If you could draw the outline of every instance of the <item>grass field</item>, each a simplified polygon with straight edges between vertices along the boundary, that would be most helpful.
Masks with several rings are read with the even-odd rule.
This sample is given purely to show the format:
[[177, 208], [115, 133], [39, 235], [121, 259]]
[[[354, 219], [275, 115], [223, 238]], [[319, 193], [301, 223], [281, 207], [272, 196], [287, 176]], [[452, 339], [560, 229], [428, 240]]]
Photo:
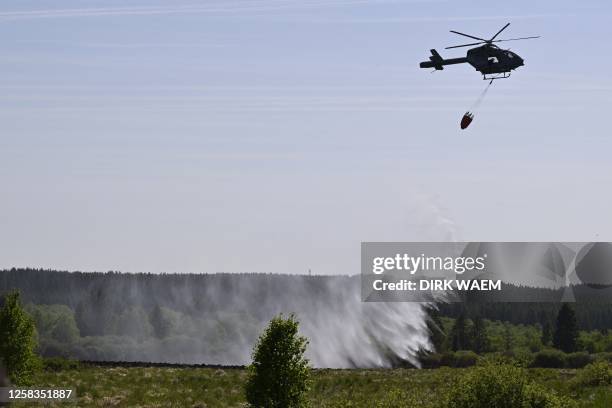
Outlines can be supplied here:
[[[246, 371], [241, 369], [183, 368], [122, 368], [87, 366], [81, 368], [56, 371], [41, 371], [36, 378], [36, 386], [74, 388], [78, 397], [76, 404], [80, 407], [123, 406], [136, 407], [246, 407], [242, 388], [246, 378]], [[470, 369], [441, 368], [433, 370], [399, 369], [379, 370], [314, 370], [310, 398], [313, 407], [436, 407], [445, 393]], [[542, 369], [528, 369], [527, 375], [547, 389], [572, 398], [581, 407], [612, 407], [612, 386], [588, 387], [571, 387], [571, 380], [578, 370]], [[33, 406], [24, 403], [15, 406]], [[59, 403], [50, 406], [67, 406]]]

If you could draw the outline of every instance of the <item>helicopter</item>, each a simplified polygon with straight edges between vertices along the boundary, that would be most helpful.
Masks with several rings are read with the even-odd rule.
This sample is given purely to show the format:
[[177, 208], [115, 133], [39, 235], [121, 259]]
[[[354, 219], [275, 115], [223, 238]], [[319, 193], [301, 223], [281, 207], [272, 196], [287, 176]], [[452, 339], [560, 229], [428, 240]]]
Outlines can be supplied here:
[[478, 40], [478, 42], [448, 47], [444, 49], [450, 49], [473, 46], [483, 44], [483, 45], [468, 50], [466, 57], [460, 58], [443, 59], [435, 49], [430, 50], [432, 55], [427, 62], [420, 62], [420, 68], [434, 68], [434, 72], [438, 70], [444, 70], [443, 65], [451, 65], [464, 63], [468, 63], [483, 75], [483, 80], [491, 80], [509, 78], [512, 71], [524, 65], [524, 60], [517, 54], [509, 50], [499, 48], [493, 43], [519, 40], [541, 38], [537, 36], [495, 40], [511, 23], [507, 23], [504, 27], [497, 32], [491, 39], [485, 39], [452, 30], [449, 32], [473, 39]]

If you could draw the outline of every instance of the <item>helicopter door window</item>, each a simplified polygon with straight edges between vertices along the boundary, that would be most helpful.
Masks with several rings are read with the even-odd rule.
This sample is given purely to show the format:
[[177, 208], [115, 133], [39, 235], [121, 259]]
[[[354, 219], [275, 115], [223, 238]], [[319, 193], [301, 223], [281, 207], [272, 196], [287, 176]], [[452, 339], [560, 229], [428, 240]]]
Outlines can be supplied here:
[[492, 64], [496, 64], [500, 62], [499, 61], [497, 57], [488, 57], [488, 62]]

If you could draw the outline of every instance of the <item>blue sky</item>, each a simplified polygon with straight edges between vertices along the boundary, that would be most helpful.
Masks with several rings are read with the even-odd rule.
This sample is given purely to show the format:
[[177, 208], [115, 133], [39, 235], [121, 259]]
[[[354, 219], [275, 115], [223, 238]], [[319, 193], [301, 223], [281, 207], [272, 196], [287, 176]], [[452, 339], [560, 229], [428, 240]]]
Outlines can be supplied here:
[[[606, 1], [538, 1], [486, 2], [351, 0], [225, 0], [198, 2], [110, 1], [4, 1], [0, 7], [0, 199], [0, 256], [2, 267], [27, 266], [80, 270], [108, 270], [165, 272], [219, 272], [358, 273], [360, 241], [405, 240], [530, 240], [563, 241], [612, 240], [612, 169], [609, 119], [612, 93], [610, 40], [612, 6]], [[451, 29], [489, 38], [507, 22], [513, 23], [501, 37], [541, 35], [541, 39], [503, 44], [526, 59], [526, 66], [493, 85], [468, 131], [459, 131], [458, 122], [486, 84], [470, 66], [460, 64], [432, 74], [417, 67], [434, 47], [445, 57], [459, 57], [466, 49], [444, 50], [445, 46], [464, 43]]]

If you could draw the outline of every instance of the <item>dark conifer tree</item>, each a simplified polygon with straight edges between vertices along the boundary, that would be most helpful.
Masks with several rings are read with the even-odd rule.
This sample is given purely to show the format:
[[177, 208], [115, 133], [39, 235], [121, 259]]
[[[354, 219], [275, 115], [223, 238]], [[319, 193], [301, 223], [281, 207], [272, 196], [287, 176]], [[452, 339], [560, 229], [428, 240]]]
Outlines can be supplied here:
[[472, 343], [472, 347], [473, 351], [479, 354], [485, 352], [489, 349], [489, 343], [485, 326], [484, 321], [481, 317], [477, 316], [474, 320], [472, 328], [472, 333], [471, 337]]
[[564, 303], [559, 311], [557, 318], [555, 331], [553, 341], [555, 347], [567, 353], [575, 352], [577, 349], [578, 327], [574, 310], [568, 303]]
[[551, 321], [546, 320], [543, 326], [542, 331], [541, 341], [544, 346], [549, 346], [552, 340], [552, 326], [550, 322]]
[[466, 322], [465, 313], [461, 313], [457, 318], [453, 327], [452, 332], [452, 347], [453, 351], [469, 349], [469, 344], [466, 331]]

